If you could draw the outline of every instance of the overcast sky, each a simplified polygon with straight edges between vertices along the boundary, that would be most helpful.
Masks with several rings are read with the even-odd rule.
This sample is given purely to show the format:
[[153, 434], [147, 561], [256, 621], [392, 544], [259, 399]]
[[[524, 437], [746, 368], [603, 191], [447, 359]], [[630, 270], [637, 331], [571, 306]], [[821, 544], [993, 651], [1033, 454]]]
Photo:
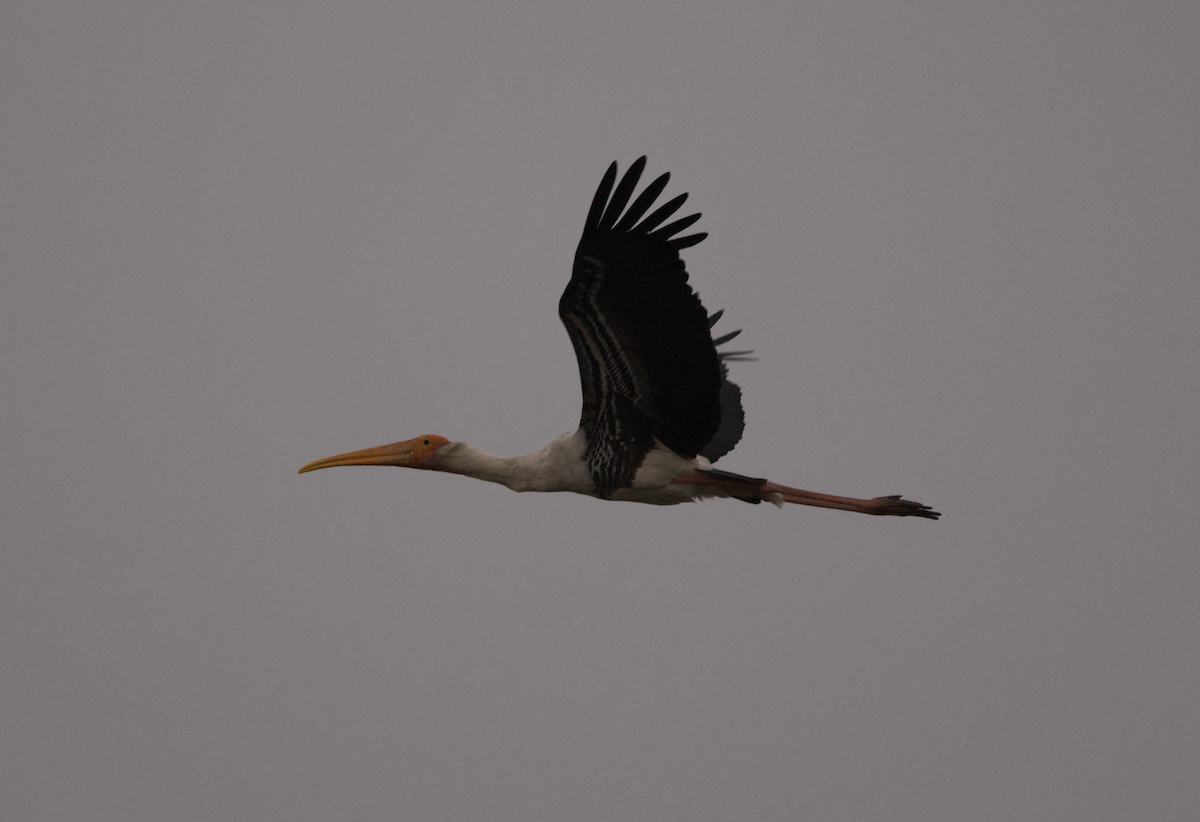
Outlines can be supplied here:
[[[310, 820], [914, 820], [1196, 820], [1200, 815], [1200, 5], [1193, 2], [265, 2], [143, 3], [7, 2], [0, 34], [0, 437], [0, 816], [21, 821]], [[565, 495], [524, 495], [461, 477], [359, 467], [296, 475], [309, 460], [434, 432], [498, 454], [528, 453], [578, 423], [576, 362], [555, 310], [594, 188], [612, 159], [625, 167], [640, 154], [702, 213], [709, 240], [684, 253], [695, 289], [761, 359], [733, 366], [745, 394], [747, 434], [720, 467], [812, 490], [861, 497], [900, 493], [943, 511], [941, 522], [714, 501], [665, 509]]]

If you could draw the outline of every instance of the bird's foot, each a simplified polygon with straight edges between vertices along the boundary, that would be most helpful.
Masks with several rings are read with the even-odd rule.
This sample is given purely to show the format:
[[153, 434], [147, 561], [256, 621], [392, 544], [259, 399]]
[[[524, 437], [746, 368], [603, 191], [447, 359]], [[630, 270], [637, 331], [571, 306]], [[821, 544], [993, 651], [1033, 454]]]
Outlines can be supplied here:
[[899, 495], [874, 498], [869, 502], [871, 509], [869, 513], [876, 515], [901, 516], [916, 516], [936, 520], [942, 515], [930, 507], [913, 501], [902, 499]]

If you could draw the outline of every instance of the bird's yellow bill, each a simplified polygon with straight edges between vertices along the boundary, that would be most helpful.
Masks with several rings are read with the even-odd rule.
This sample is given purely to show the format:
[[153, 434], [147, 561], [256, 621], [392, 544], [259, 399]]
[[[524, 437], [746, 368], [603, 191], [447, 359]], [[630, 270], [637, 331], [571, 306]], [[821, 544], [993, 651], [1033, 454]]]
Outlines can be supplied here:
[[434, 435], [425, 435], [413, 439], [328, 457], [309, 463], [300, 469], [299, 474], [330, 467], [371, 465], [408, 467], [413, 468], [427, 468], [436, 467], [431, 455], [439, 448], [449, 442], [446, 438]]
[[344, 466], [376, 465], [387, 466], [409, 466], [415, 455], [414, 441], [405, 441], [361, 450], [328, 457], [309, 463], [300, 469], [299, 474], [331, 467]]

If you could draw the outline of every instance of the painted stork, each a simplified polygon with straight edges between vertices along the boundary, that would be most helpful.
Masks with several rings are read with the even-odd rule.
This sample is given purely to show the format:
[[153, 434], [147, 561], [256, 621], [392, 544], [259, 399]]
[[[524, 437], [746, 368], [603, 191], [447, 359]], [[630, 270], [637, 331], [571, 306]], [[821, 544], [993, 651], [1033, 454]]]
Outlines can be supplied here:
[[617, 163], [609, 166], [594, 196], [574, 260], [572, 276], [559, 302], [559, 314], [575, 349], [582, 385], [582, 411], [578, 430], [564, 434], [532, 454], [499, 458], [441, 436], [431, 435], [321, 459], [300, 468], [300, 473], [337, 466], [380, 465], [450, 472], [505, 485], [514, 491], [573, 492], [608, 499], [666, 505], [713, 497], [729, 497], [748, 502], [793, 503], [879, 515], [937, 518], [941, 515], [927, 506], [895, 496], [860, 499], [815, 493], [716, 469], [711, 465], [738, 443], [745, 428], [740, 389], [728, 379], [727, 362], [747, 359], [748, 351], [717, 350], [741, 332], [736, 330], [713, 339], [710, 330], [723, 312], [708, 315], [691, 287], [679, 252], [704, 240], [706, 233], [680, 235], [701, 217], [697, 213], [663, 225], [683, 204], [688, 194], [680, 194], [646, 216], [668, 183], [669, 173], [656, 178], [629, 204], [645, 166], [645, 156], [632, 164], [616, 187]]

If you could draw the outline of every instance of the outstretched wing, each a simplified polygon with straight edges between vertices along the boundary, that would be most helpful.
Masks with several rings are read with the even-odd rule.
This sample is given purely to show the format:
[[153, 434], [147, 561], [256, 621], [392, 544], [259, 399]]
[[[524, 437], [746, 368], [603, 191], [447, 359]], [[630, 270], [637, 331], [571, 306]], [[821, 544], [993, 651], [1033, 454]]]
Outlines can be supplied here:
[[669, 174], [656, 178], [629, 204], [645, 165], [644, 156], [632, 164], [615, 188], [617, 164], [610, 165], [594, 197], [575, 257], [572, 277], [559, 302], [559, 313], [575, 349], [581, 376], [583, 402], [580, 424], [589, 439], [585, 457], [598, 493], [605, 496], [629, 484], [655, 439], [688, 459], [702, 453], [711, 459], [726, 453], [741, 435], [740, 390], [725, 379], [725, 367], [711, 337], [709, 316], [691, 287], [679, 251], [703, 241], [705, 233], [679, 235], [700, 219], [697, 213], [663, 225], [687, 199], [682, 193], [645, 216], [666, 186]]

